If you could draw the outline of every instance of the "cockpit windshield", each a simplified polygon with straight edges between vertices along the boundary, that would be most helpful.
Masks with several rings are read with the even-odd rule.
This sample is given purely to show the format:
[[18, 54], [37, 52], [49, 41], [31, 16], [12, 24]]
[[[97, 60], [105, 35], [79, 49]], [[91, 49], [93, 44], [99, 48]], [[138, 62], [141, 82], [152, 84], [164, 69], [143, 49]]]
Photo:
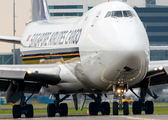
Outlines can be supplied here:
[[131, 11], [123, 11], [124, 18], [125, 17], [132, 17], [133, 16]]
[[111, 12], [108, 12], [105, 17], [106, 19], [106, 17], [110, 17], [111, 16]]
[[129, 11], [110, 11], [106, 14], [105, 18], [108, 17], [133, 17], [134, 16], [133, 12], [132, 12], [128, 10]]
[[122, 17], [122, 11], [112, 11], [112, 15], [110, 16], [115, 17]]

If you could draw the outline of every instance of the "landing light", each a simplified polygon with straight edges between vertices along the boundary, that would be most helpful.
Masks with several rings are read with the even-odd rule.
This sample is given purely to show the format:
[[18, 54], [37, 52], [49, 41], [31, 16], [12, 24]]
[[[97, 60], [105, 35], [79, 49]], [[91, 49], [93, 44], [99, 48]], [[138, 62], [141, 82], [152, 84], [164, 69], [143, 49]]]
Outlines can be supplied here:
[[117, 89], [117, 93], [121, 93], [121, 90], [119, 89]]
[[27, 71], [28, 74], [32, 74], [32, 71], [30, 70]]
[[163, 67], [161, 66], [160, 65], [159, 70], [163, 70]]
[[157, 71], [157, 68], [155, 66], [154, 70]]

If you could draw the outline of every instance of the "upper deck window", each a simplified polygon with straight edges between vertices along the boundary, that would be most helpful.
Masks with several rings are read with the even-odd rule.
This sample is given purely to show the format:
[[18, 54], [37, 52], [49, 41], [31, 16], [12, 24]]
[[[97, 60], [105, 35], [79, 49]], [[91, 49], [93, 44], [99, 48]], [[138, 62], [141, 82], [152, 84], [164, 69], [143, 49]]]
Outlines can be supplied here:
[[106, 14], [105, 18], [108, 17], [133, 17], [134, 16], [132, 12], [130, 11], [110, 11]]

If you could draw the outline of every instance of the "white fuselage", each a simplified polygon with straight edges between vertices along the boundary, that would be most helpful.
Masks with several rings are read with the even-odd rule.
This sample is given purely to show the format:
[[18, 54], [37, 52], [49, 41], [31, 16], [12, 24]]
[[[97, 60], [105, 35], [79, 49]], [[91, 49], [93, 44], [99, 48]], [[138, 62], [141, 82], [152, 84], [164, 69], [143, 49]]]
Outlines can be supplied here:
[[[48, 92], [55, 93], [63, 91], [64, 93], [73, 92], [81, 92], [104, 91], [111, 91], [113, 86], [121, 79], [130, 87], [140, 82], [145, 76], [147, 72], [149, 63], [149, 43], [147, 35], [143, 25], [133, 8], [128, 5], [124, 3], [115, 1], [116, 2], [109, 2], [101, 4], [93, 8], [80, 18], [63, 20], [51, 21], [42, 21], [34, 22], [28, 25], [22, 37], [21, 46], [22, 59], [24, 64], [58, 64], [61, 69], [60, 74], [61, 82], [55, 86], [49, 86], [49, 88], [45, 88]], [[109, 11], [130, 11], [135, 15], [131, 17], [105, 17]]]

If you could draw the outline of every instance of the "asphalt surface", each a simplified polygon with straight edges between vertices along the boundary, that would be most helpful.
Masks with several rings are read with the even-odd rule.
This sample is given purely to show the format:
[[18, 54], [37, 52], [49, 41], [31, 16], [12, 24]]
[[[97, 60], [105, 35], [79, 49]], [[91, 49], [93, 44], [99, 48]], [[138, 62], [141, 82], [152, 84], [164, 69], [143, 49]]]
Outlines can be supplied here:
[[[96, 116], [82, 115], [70, 115], [67, 117], [59, 117], [59, 116], [48, 118], [46, 114], [35, 114], [34, 118], [25, 118], [25, 117], [23, 114], [21, 119], [20, 117], [19, 119], [32, 120], [168, 120], [168, 115], [132, 115], [126, 116], [122, 115], [114, 116], [113, 115], [105, 116], [100, 115]], [[1, 113], [0, 118], [0, 119], [11, 120], [13, 119], [12, 117], [11, 113], [10, 115], [2, 115]], [[13, 120], [18, 120], [16, 119], [15, 119]]]

